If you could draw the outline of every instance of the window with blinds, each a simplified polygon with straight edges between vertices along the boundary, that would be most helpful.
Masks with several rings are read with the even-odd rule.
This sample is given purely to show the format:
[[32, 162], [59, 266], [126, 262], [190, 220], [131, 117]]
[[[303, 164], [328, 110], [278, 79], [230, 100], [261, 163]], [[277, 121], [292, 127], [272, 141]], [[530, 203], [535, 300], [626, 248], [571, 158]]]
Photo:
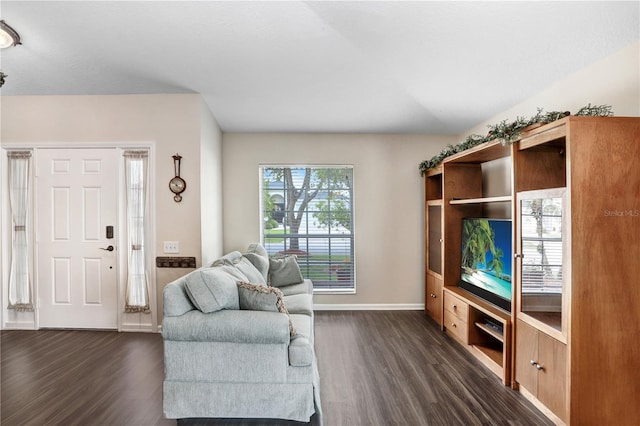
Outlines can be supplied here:
[[522, 293], [562, 293], [563, 252], [562, 231], [562, 198], [556, 198], [522, 199], [521, 210], [521, 239], [523, 260], [522, 267]]
[[262, 188], [261, 195], [263, 244], [270, 256], [296, 255], [304, 277], [313, 280], [314, 290], [351, 291], [355, 289], [355, 277], [353, 203], [353, 166], [261, 166], [260, 171]]

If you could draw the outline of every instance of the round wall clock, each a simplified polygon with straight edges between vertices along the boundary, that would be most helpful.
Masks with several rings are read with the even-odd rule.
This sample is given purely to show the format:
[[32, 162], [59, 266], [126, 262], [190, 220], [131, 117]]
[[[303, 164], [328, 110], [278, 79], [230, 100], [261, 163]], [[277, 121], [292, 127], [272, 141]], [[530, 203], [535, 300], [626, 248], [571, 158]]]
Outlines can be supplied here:
[[174, 194], [174, 201], [179, 203], [182, 199], [181, 193], [186, 189], [186, 184], [185, 180], [180, 177], [180, 168], [181, 156], [177, 154], [173, 156], [174, 162], [175, 177], [170, 180], [169, 184], [169, 188]]

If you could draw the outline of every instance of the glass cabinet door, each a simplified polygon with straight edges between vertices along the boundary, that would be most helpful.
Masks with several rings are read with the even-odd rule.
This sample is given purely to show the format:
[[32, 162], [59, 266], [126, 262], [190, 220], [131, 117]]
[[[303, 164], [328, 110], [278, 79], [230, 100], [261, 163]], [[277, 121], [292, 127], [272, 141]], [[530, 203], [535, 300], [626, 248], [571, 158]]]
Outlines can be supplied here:
[[519, 316], [524, 316], [564, 335], [563, 305], [565, 288], [564, 266], [565, 252], [564, 231], [564, 189], [555, 189], [518, 193], [518, 213], [517, 252], [515, 256], [519, 261], [518, 276]]
[[428, 206], [428, 268], [429, 270], [438, 274], [442, 274], [442, 223], [441, 212], [442, 208], [439, 206]]

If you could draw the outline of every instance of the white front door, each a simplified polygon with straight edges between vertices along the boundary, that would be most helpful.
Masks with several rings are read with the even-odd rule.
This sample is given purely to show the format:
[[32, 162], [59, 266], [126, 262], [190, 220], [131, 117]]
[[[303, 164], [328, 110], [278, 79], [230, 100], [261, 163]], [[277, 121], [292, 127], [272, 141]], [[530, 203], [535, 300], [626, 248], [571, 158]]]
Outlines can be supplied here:
[[[37, 149], [37, 192], [36, 197], [37, 215], [37, 283], [39, 304], [38, 315], [38, 327], [67, 328], [117, 328], [117, 258], [117, 219], [118, 149]], [[112, 238], [107, 238], [107, 227], [113, 227]]]

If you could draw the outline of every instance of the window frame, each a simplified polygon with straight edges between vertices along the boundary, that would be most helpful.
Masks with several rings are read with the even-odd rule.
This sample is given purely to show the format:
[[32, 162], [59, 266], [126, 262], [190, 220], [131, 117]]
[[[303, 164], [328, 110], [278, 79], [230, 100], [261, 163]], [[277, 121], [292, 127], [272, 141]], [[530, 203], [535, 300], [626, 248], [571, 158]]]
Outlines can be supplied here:
[[[291, 164], [269, 163], [259, 164], [258, 170], [259, 186], [259, 218], [260, 240], [262, 245], [268, 250], [268, 246], [265, 242], [265, 219], [264, 198], [265, 194], [264, 179], [264, 173], [265, 169], [289, 168], [290, 169], [303, 169], [307, 168], [316, 169], [351, 169], [350, 203], [351, 211], [351, 222], [350, 237], [351, 243], [350, 250], [351, 272], [352, 284], [348, 287], [313, 287], [313, 294], [355, 294], [357, 284], [355, 238], [355, 219], [356, 215], [355, 210], [355, 168], [353, 164], [311, 164], [299, 163]], [[304, 235], [313, 235], [297, 233], [305, 239]]]

